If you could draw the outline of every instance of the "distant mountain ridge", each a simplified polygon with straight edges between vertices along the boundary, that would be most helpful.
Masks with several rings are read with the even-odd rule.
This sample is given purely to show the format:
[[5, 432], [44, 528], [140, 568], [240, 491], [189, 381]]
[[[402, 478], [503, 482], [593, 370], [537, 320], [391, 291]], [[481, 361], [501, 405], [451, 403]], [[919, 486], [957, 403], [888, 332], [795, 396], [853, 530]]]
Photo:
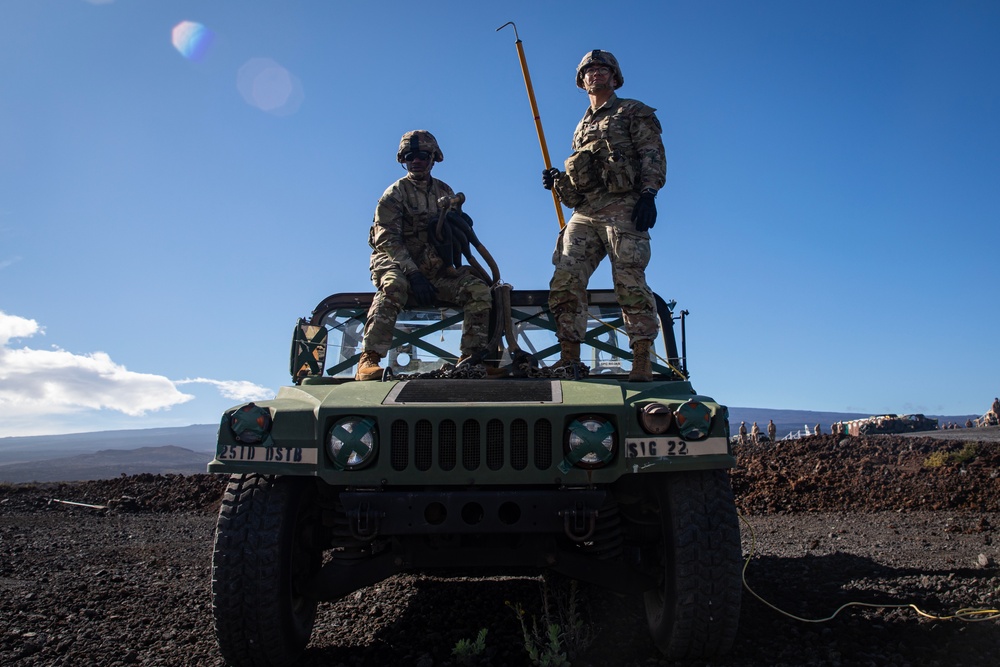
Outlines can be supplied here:
[[96, 452], [40, 461], [23, 462], [0, 465], [0, 481], [9, 483], [81, 481], [110, 479], [125, 475], [133, 475], [145, 473], [189, 475], [207, 473], [207, 465], [214, 455], [210, 452], [196, 452], [185, 448], [170, 445], [158, 447], [143, 447], [125, 450], [101, 450]]
[[[16, 483], [21, 482], [79, 481], [117, 477], [122, 474], [169, 473], [189, 474], [204, 473], [208, 462], [214, 456], [218, 427], [215, 423], [181, 427], [107, 431], [64, 435], [8, 437], [0, 438], [0, 482]], [[778, 440], [792, 433], [814, 428], [818, 422], [823, 433], [829, 433], [832, 423], [871, 416], [873, 414], [729, 407], [731, 431], [736, 434], [741, 421], [746, 422], [748, 432], [755, 420], [765, 434], [768, 421], [774, 419]], [[941, 416], [928, 414], [942, 423], [953, 422], [963, 425], [968, 418], [974, 419], [981, 415]]]
[[157, 447], [174, 446], [201, 452], [214, 452], [217, 439], [218, 424], [200, 424], [181, 427], [175, 427], [106, 431], [60, 435], [0, 437], [0, 471], [4, 464], [61, 458], [75, 454], [91, 453], [101, 450], [128, 450], [143, 447]]

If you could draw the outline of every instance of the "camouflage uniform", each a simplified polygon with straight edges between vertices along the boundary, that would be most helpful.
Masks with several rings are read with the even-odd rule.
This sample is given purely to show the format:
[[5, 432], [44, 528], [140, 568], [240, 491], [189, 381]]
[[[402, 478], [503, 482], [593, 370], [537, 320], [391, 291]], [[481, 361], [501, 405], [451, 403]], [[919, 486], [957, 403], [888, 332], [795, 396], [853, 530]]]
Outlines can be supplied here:
[[661, 136], [662, 130], [654, 109], [636, 100], [620, 98], [613, 92], [607, 102], [597, 109], [588, 108], [573, 136], [573, 154], [566, 162], [566, 173], [560, 173], [554, 183], [554, 190], [563, 204], [574, 208], [574, 213], [560, 233], [553, 256], [554, 273], [550, 283], [549, 305], [557, 320], [557, 335], [560, 340], [581, 341], [586, 330], [587, 285], [591, 276], [605, 256], [610, 257], [615, 293], [624, 315], [625, 329], [633, 346], [636, 340], [654, 340], [659, 330], [653, 294], [646, 282], [645, 269], [650, 259], [649, 232], [636, 230], [630, 216], [643, 188], [661, 189], [665, 181], [666, 161]]
[[490, 287], [464, 267], [457, 270], [446, 266], [427, 237], [439, 218], [438, 198], [454, 196], [454, 191], [445, 183], [433, 177], [422, 183], [405, 176], [387, 188], [378, 203], [369, 236], [369, 244], [373, 249], [370, 261], [371, 279], [378, 290], [369, 311], [361, 351], [374, 351], [384, 358], [391, 344], [396, 319], [409, 298], [409, 281], [405, 275], [418, 271], [428, 278], [437, 290], [437, 300], [454, 304], [465, 309], [460, 349], [464, 356], [483, 350], [488, 343], [489, 317], [492, 300]]

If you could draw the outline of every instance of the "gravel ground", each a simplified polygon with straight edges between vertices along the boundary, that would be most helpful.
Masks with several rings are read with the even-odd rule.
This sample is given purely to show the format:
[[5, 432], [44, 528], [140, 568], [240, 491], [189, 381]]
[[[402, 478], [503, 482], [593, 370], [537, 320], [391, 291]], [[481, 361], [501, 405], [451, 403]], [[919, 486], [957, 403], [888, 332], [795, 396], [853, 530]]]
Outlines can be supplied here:
[[[876, 665], [992, 665], [1000, 651], [1000, 620], [946, 619], [962, 609], [1000, 608], [1000, 445], [990, 432], [973, 443], [934, 437], [880, 437], [837, 441], [831, 435], [741, 449], [733, 481], [743, 522], [744, 552], [748, 560], [740, 629], [733, 651], [717, 665]], [[0, 486], [0, 665], [221, 665], [212, 630], [210, 567], [215, 515], [225, 480], [208, 476], [139, 476], [76, 484]], [[506, 602], [521, 603], [532, 614], [540, 614], [541, 579], [531, 576], [476, 578], [455, 572], [446, 577], [417, 574], [399, 575], [322, 608], [302, 666], [408, 665], [434, 667], [459, 664], [450, 654], [456, 643], [487, 627], [486, 649], [477, 665], [529, 665], [516, 616]], [[577, 666], [664, 665], [647, 635], [641, 602], [582, 585], [576, 593], [593, 640], [572, 659]], [[550, 579], [550, 600], [568, 600], [569, 581]], [[54, 501], [113, 504], [112, 509], [93, 509]], [[878, 606], [847, 607], [829, 618], [849, 601]]]

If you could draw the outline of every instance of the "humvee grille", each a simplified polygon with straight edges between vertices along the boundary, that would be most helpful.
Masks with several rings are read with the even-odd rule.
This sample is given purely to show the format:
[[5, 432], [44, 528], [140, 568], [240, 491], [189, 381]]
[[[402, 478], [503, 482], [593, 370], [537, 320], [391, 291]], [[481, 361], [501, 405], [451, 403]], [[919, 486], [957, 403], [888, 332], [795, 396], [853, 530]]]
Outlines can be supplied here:
[[537, 419], [530, 428], [527, 420], [518, 417], [508, 424], [494, 417], [484, 425], [474, 419], [468, 419], [461, 423], [461, 442], [458, 441], [459, 426], [453, 420], [445, 419], [436, 424], [426, 419], [419, 419], [412, 424], [402, 419], [394, 420], [390, 427], [389, 457], [392, 468], [398, 471], [406, 470], [412, 464], [418, 471], [434, 470], [451, 471], [456, 467], [460, 455], [462, 468], [475, 472], [483, 463], [492, 472], [508, 467], [524, 471], [531, 463], [537, 470], [546, 470], [552, 466], [552, 423], [546, 419]]
[[504, 460], [503, 443], [504, 430], [503, 425], [498, 419], [491, 419], [487, 425], [487, 465], [490, 470], [499, 470], [503, 465]]
[[392, 424], [391, 433], [391, 461], [392, 467], [396, 470], [405, 470], [408, 463], [408, 447], [406, 446], [408, 441], [407, 424], [401, 420], [397, 420]]
[[454, 422], [450, 420], [443, 420], [439, 427], [439, 465], [442, 470], [449, 471], [455, 468], [457, 459], [456, 438], [456, 427]]
[[464, 467], [468, 470], [474, 470], [478, 468], [481, 460], [480, 447], [480, 427], [479, 423], [473, 420], [467, 420], [463, 426], [463, 461]]
[[543, 470], [548, 469], [552, 464], [552, 425], [549, 421], [537, 420], [534, 428], [535, 436], [535, 465], [538, 469]]

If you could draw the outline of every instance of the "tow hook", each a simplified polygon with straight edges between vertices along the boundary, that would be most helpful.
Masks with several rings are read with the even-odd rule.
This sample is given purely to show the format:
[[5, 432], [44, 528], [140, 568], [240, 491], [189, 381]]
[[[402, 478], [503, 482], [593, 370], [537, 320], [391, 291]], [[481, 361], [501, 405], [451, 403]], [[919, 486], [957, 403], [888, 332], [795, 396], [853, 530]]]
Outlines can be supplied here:
[[568, 510], [562, 510], [558, 513], [564, 520], [564, 531], [567, 537], [576, 542], [584, 542], [592, 537], [596, 528], [596, 522], [599, 512], [596, 510], [591, 510], [578, 503], [576, 508]]
[[357, 509], [348, 510], [346, 513], [348, 518], [348, 525], [353, 537], [359, 540], [366, 541], [373, 539], [378, 534], [379, 528], [380, 520], [384, 514], [371, 510], [369, 503], [361, 502]]

